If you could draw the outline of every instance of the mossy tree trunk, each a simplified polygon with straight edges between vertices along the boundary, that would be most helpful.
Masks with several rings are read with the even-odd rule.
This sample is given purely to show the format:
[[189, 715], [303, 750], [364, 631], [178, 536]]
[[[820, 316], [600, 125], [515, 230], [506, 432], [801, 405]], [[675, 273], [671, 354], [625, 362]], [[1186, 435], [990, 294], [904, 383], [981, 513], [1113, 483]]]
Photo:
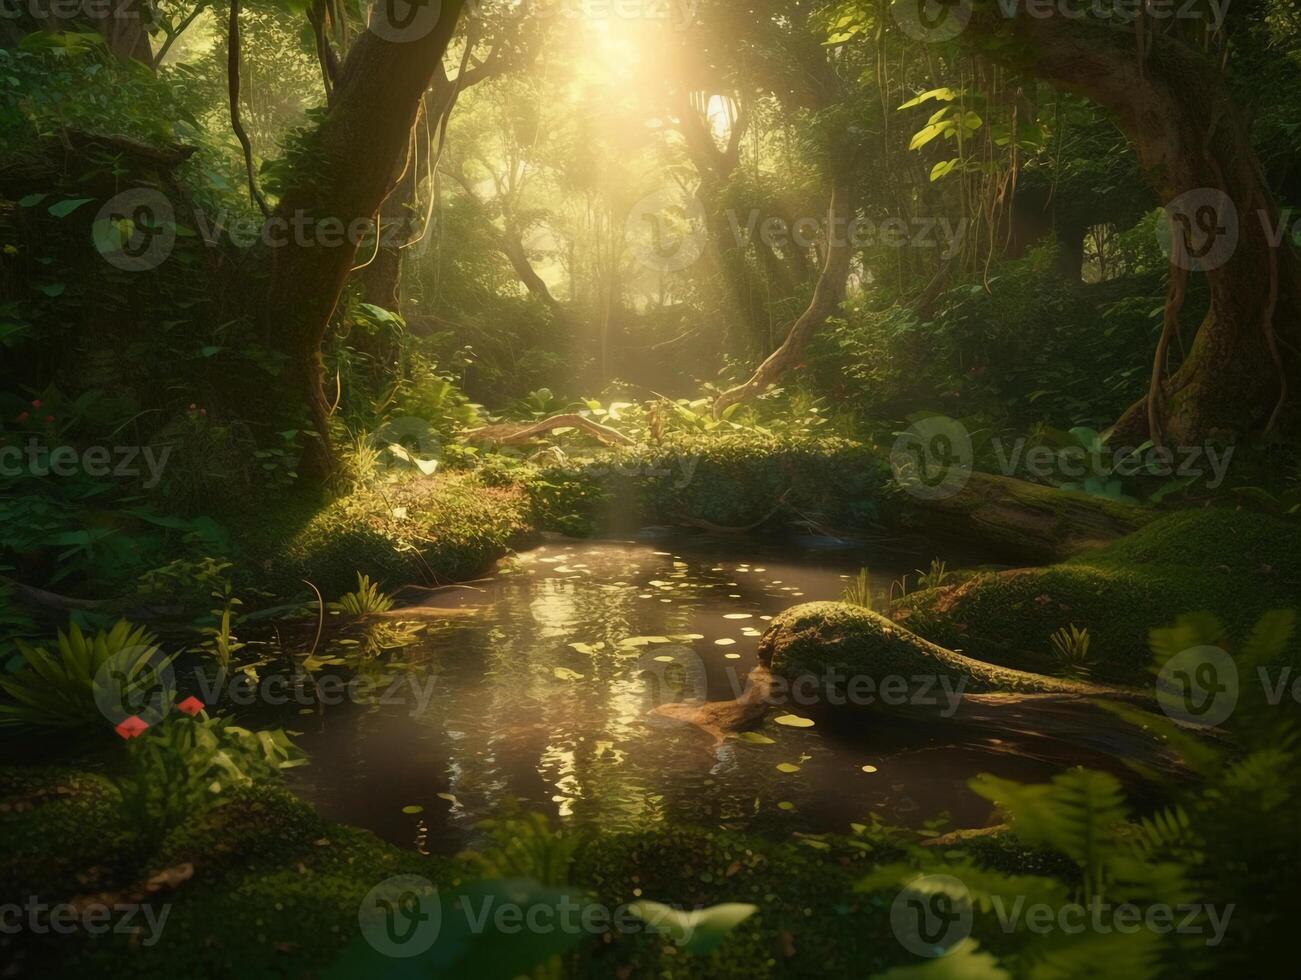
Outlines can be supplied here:
[[[1176, 235], [1192, 229], [1192, 257], [1175, 245], [1165, 334], [1157, 354], [1152, 397], [1133, 406], [1118, 422], [1115, 438], [1133, 445], [1148, 437], [1171, 444], [1195, 445], [1218, 433], [1245, 434], [1275, 425], [1298, 377], [1296, 349], [1301, 338], [1301, 273], [1289, 244], [1274, 237], [1280, 216], [1249, 138], [1248, 126], [1217, 66], [1174, 34], [1133, 32], [1058, 16], [1043, 18], [1021, 15], [1009, 20], [992, 10], [973, 17], [967, 34], [991, 59], [1026, 71], [1064, 91], [1083, 96], [1108, 109], [1137, 152], [1141, 168], [1174, 217]], [[1173, 376], [1165, 379], [1167, 358], [1177, 348], [1178, 311], [1189, 266], [1203, 267], [1210, 281], [1211, 306], [1185, 358]]]
[[[369, 30], [354, 43], [340, 71], [328, 112], [313, 136], [312, 151], [291, 182], [273, 215], [293, 228], [306, 224], [312, 232], [305, 236], [290, 234], [286, 245], [272, 250], [272, 274], [266, 304], [267, 325], [282, 341], [290, 360], [292, 389], [307, 405], [315, 437], [305, 441], [301, 472], [306, 479], [322, 480], [335, 469], [329, 430], [329, 406], [323, 390], [321, 348], [325, 332], [356, 260], [358, 236], [347, 230], [374, 220], [390, 191], [420, 104], [454, 32], [464, 0], [443, 0], [438, 20], [428, 30], [409, 32], [406, 40], [394, 41]], [[330, 245], [323, 245], [315, 232], [331, 228]]]

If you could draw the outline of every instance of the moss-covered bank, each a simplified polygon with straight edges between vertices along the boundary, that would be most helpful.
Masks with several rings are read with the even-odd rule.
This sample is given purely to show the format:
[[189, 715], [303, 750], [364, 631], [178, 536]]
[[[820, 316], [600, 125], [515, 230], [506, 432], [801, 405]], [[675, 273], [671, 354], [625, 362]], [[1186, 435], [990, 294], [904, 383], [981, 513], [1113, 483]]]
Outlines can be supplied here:
[[456, 581], [474, 577], [511, 550], [529, 544], [535, 535], [530, 497], [520, 486], [493, 486], [473, 474], [447, 473], [428, 479], [416, 479], [361, 491], [328, 503], [295, 500], [240, 518], [237, 537], [244, 561], [237, 564], [251, 586], [282, 596], [302, 592], [304, 580], [313, 582], [328, 598], [355, 588], [358, 571], [391, 589], [408, 584]]
[[[1301, 525], [1261, 514], [1229, 509], [1202, 509], [1172, 514], [1102, 548], [1052, 566], [978, 575], [958, 586], [914, 593], [896, 605], [895, 619], [910, 630], [934, 642], [988, 662], [1026, 670], [1054, 672], [1050, 636], [1069, 623], [1090, 630], [1095, 680], [1133, 684], [1145, 678], [1149, 663], [1148, 634], [1183, 613], [1208, 610], [1223, 621], [1233, 636], [1244, 636], [1261, 614], [1271, 609], [1295, 607], [1301, 594]], [[1294, 665], [1301, 662], [1301, 642], [1294, 638], [1289, 654]]]
[[872, 450], [862, 444], [835, 438], [790, 437], [746, 432], [723, 436], [671, 437], [660, 443], [609, 451], [581, 464], [548, 467], [541, 472], [533, 494], [544, 503], [566, 501], [571, 507], [551, 510], [551, 522], [557, 530], [625, 529], [650, 524], [677, 524], [706, 527], [746, 528], [770, 518], [786, 520], [800, 519], [844, 531], [858, 528], [877, 517], [890, 470]]

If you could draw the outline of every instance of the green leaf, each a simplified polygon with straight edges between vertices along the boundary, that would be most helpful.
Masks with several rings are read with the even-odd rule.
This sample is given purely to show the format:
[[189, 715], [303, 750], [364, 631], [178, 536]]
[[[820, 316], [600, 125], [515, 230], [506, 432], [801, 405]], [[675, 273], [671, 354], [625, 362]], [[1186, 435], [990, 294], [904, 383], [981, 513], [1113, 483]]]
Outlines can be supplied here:
[[1296, 616], [1294, 610], [1274, 610], [1263, 615], [1253, 628], [1249, 637], [1235, 656], [1240, 670], [1253, 673], [1259, 667], [1266, 666], [1282, 656], [1295, 630]]
[[775, 723], [788, 727], [799, 728], [809, 728], [814, 727], [815, 723], [813, 720], [790, 714], [786, 714], [774, 718]]
[[48, 197], [48, 194], [42, 193], [29, 194], [18, 201], [20, 207], [26, 208], [35, 206]]
[[1107, 861], [1118, 849], [1114, 831], [1128, 819], [1120, 782], [1112, 774], [1078, 768], [1056, 775], [1049, 784], [1023, 784], [985, 774], [975, 778], [969, 784], [973, 791], [997, 805], [1008, 818], [1014, 833], [1028, 844], [1047, 846], [1069, 857], [1092, 875], [1101, 875]]
[[654, 931], [670, 936], [675, 943], [695, 955], [703, 955], [713, 950], [738, 926], [758, 910], [758, 906], [742, 903], [727, 903], [700, 910], [680, 911], [659, 903], [642, 900], [629, 905], [629, 910], [648, 924]]
[[926, 126], [914, 134], [909, 144], [909, 150], [918, 149], [941, 135], [953, 131], [954, 127], [952, 123], [947, 121], [943, 121]]
[[48, 213], [57, 218], [63, 218], [72, 213], [85, 204], [89, 203], [94, 199], [90, 198], [81, 198], [77, 199], [66, 199], [52, 206], [48, 209]]
[[941, 87], [924, 92], [899, 106], [897, 111], [901, 111], [918, 105], [931, 99], [942, 101], [952, 101], [957, 98], [958, 93], [947, 87]]
[[935, 164], [931, 170], [929, 179], [932, 183], [945, 176], [956, 168], [960, 162], [959, 158], [952, 159]]

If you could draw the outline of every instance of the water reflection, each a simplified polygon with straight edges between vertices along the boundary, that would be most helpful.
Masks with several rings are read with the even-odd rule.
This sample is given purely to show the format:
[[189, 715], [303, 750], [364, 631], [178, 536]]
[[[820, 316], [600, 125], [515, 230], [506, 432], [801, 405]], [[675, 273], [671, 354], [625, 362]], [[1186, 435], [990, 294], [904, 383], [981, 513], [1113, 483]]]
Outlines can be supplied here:
[[330, 817], [369, 828], [398, 844], [451, 853], [469, 842], [476, 824], [509, 798], [580, 826], [630, 830], [669, 821], [775, 833], [840, 831], [874, 811], [890, 821], [915, 824], [947, 810], [965, 825], [981, 824], [989, 806], [965, 789], [965, 781], [980, 770], [1029, 779], [1046, 774], [1043, 766], [986, 744], [951, 744], [927, 733], [838, 731], [833, 723], [800, 730], [767, 723], [756, 740], [716, 742], [701, 731], [647, 714], [657, 705], [705, 693], [712, 700], [733, 698], [754, 663], [758, 639], [771, 616], [798, 602], [838, 597], [850, 577], [866, 564], [883, 586], [931, 560], [930, 550], [858, 546], [836, 550], [668, 534], [643, 541], [554, 543], [522, 556], [481, 591], [445, 592], [433, 603], [443, 608], [477, 611], [426, 631], [414, 645], [383, 654], [375, 662], [409, 666], [413, 683], [378, 705], [347, 704], [287, 720], [312, 758], [312, 765], [297, 772], [295, 787]]

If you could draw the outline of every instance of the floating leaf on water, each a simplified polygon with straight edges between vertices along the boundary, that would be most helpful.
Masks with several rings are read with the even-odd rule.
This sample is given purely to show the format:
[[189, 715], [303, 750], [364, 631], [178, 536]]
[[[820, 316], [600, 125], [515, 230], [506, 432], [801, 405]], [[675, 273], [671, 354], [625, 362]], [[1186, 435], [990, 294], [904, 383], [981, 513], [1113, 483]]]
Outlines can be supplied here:
[[674, 642], [689, 642], [706, 638], [703, 634], [693, 633], [686, 633], [684, 634], [675, 634], [670, 636], [669, 639]]
[[737, 660], [741, 659], [741, 655], [734, 653], [725, 653], [725, 659], [733, 660]]
[[569, 646], [578, 652], [587, 655], [592, 655], [603, 649], [605, 645], [604, 641], [599, 641], [594, 644], [590, 644], [579, 642], [570, 643]]
[[674, 657], [664, 656], [659, 656], [654, 658], [655, 662], [666, 663], [671, 663], [675, 662]]
[[801, 766], [795, 764], [783, 762], [776, 765], [778, 771], [785, 773], [795, 773], [801, 771]]
[[715, 645], [726, 646], [734, 645], [737, 640], [730, 638], [723, 638], [714, 641]]
[[666, 644], [672, 642], [670, 638], [666, 636], [637, 636], [624, 639], [619, 642], [619, 646], [624, 647], [642, 647], [654, 644]]
[[582, 679], [584, 675], [576, 671], [563, 667], [554, 667], [553, 674], [556, 679], [563, 681], [574, 681]]
[[778, 724], [795, 728], [809, 728], [814, 727], [815, 723], [813, 720], [790, 714], [785, 714], [773, 719]]
[[454, 806], [459, 806], [459, 801], [455, 795], [450, 793], [437, 793], [437, 797], [449, 802]]
[[762, 745], [775, 744], [775, 740], [758, 732], [747, 731], [737, 734], [737, 739], [751, 744]]
[[753, 614], [747, 613], [732, 613], [728, 614], [725, 614], [723, 618], [730, 620], [744, 620], [753, 618]]
[[783, 801], [776, 804], [779, 809], [786, 811], [792, 811], [795, 809], [795, 805], [788, 801]]
[[424, 812], [424, 807], [420, 805], [409, 805], [403, 807], [401, 813], [409, 815], [416, 815]]
[[861, 767], [861, 768], [864, 773], [874, 773], [878, 771], [877, 767], [870, 765], [865, 765]]

